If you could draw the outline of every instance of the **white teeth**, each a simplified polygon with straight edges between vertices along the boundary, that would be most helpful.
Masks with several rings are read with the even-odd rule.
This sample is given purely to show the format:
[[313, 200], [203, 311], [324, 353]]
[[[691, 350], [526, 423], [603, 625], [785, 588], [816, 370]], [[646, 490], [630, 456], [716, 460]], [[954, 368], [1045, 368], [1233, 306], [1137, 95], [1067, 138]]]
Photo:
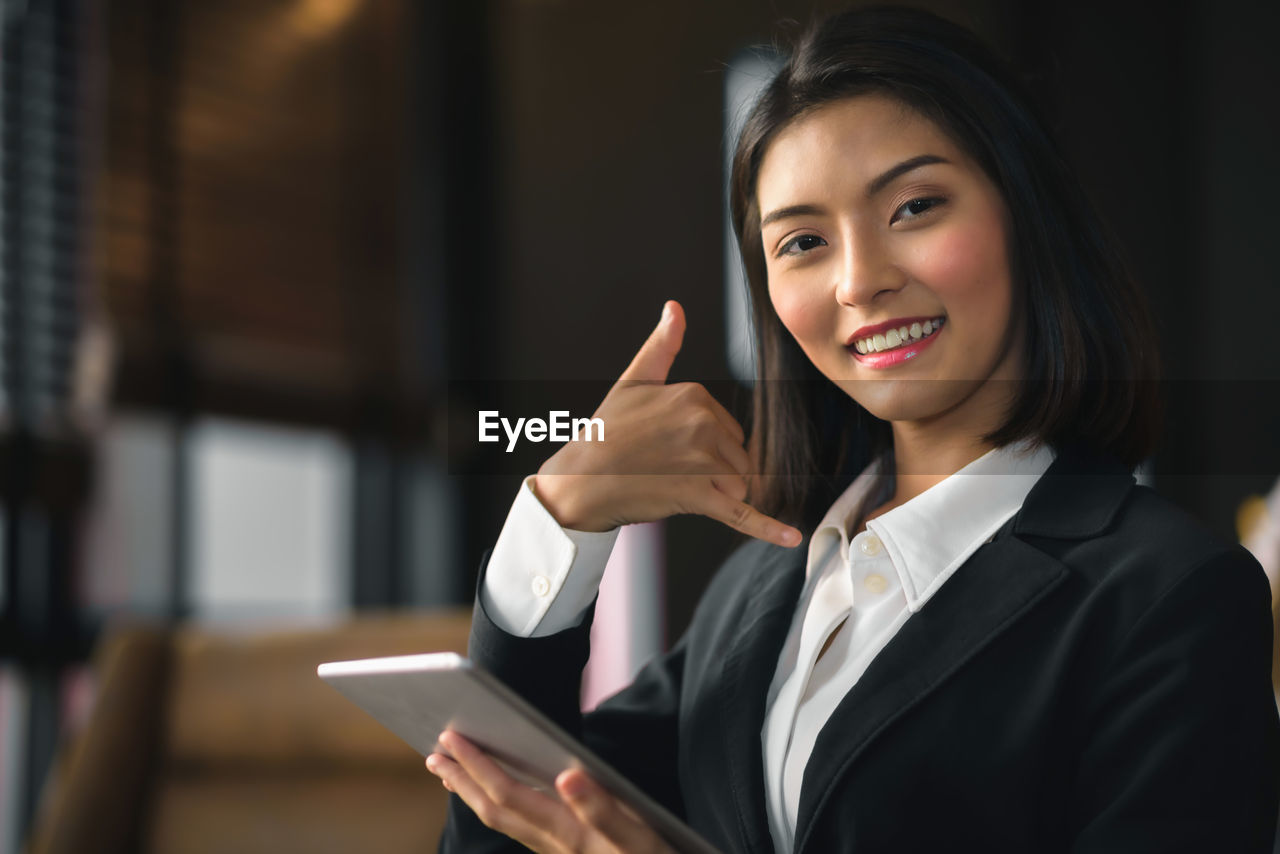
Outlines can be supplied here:
[[938, 318], [921, 323], [916, 322], [862, 339], [854, 341], [854, 347], [859, 354], [865, 355], [885, 351], [927, 337], [941, 328], [946, 318]]

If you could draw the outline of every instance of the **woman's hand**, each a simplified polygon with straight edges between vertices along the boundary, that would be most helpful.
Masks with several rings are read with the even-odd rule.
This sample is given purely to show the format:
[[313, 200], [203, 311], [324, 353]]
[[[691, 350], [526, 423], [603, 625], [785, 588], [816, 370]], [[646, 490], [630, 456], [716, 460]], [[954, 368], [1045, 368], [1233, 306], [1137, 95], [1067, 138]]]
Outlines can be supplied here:
[[685, 327], [683, 310], [676, 301], [667, 302], [661, 320], [593, 415], [604, 423], [604, 441], [567, 443], [541, 466], [535, 478], [535, 490], [541, 502], [563, 527], [585, 531], [605, 531], [623, 524], [652, 521], [683, 513], [702, 514], [749, 535], [788, 547], [800, 543], [801, 532], [757, 511], [745, 502], [751, 461], [744, 447], [745, 435], [737, 420], [698, 383], [665, 384], [667, 376], [681, 345]]
[[481, 750], [454, 732], [446, 732], [438, 740], [455, 758], [432, 753], [426, 760], [428, 770], [440, 777], [445, 788], [459, 796], [487, 826], [542, 854], [621, 854], [626, 851], [647, 854], [671, 854], [672, 850], [655, 832], [581, 770], [562, 771], [555, 783], [560, 800], [517, 782]]

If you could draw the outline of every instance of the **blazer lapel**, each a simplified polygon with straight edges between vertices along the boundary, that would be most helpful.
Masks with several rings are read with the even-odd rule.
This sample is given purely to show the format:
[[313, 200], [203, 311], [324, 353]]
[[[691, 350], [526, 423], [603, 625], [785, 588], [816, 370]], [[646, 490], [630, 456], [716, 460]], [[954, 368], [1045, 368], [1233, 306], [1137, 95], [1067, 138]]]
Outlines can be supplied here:
[[928, 605], [908, 619], [837, 708], [820, 733], [804, 775], [797, 820], [796, 851], [801, 851], [813, 819], [826, 803], [836, 781], [892, 722], [919, 703], [1065, 579], [1068, 572], [1060, 563], [1020, 541], [1006, 536], [980, 549], [954, 578], [942, 587]]
[[908, 619], [837, 708], [820, 733], [805, 772], [797, 820], [796, 851], [802, 851], [815, 817], [824, 808], [836, 781], [893, 722], [921, 702], [1066, 579], [1069, 571], [1061, 563], [1018, 537], [1086, 538], [1105, 528], [1127, 494], [1134, 480], [1125, 468], [1077, 450], [1064, 450], [1029, 494], [1020, 512], [1001, 530], [994, 541], [979, 549], [923, 609]]
[[778, 549], [775, 556], [757, 577], [762, 581], [744, 611], [739, 632], [728, 648], [724, 668], [725, 686], [721, 709], [723, 750], [729, 772], [727, 779], [736, 812], [740, 836], [739, 850], [746, 852], [772, 852], [773, 846], [767, 819], [761, 736], [763, 729], [766, 696], [804, 583], [804, 565], [808, 547], [807, 541], [790, 550]]

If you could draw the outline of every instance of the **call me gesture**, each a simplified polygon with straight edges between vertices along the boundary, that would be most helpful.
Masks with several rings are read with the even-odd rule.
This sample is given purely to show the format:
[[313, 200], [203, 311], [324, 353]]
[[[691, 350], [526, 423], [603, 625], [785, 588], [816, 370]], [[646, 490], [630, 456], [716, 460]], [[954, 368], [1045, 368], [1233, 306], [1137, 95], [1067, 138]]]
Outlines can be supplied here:
[[679, 302], [666, 301], [660, 322], [602, 401], [592, 418], [609, 424], [610, 442], [569, 442], [543, 464], [535, 476], [534, 493], [561, 526], [580, 531], [605, 531], [626, 524], [652, 521], [678, 514], [702, 514], [750, 536], [790, 548], [801, 543], [801, 531], [759, 512], [747, 502], [749, 474], [752, 468], [742, 427], [705, 387], [695, 382], [667, 384], [667, 376], [684, 340], [685, 316]]

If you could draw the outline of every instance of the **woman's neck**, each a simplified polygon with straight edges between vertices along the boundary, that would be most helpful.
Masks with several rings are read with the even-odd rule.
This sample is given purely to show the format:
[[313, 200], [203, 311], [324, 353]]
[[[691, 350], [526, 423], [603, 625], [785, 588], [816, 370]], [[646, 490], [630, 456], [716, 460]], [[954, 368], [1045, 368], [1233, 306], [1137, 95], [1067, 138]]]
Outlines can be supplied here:
[[895, 476], [894, 494], [884, 511], [912, 499], [991, 450], [993, 446], [971, 433], [942, 435], [914, 424], [895, 422], [893, 426], [893, 468]]

